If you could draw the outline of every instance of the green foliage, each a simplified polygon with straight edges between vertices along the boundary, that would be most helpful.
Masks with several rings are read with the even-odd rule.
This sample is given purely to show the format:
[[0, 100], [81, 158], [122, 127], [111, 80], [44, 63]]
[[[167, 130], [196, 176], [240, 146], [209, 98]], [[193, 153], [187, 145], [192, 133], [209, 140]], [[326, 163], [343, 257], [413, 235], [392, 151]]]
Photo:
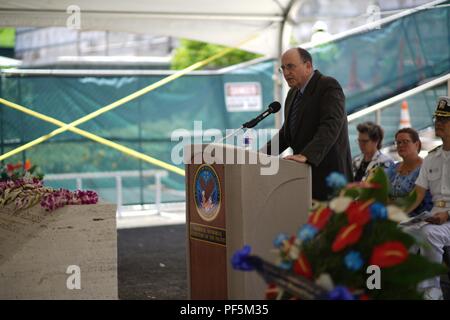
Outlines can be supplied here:
[[5, 48], [14, 48], [15, 42], [15, 29], [13, 28], [0, 28], [0, 47]]
[[384, 173], [383, 169], [377, 167], [372, 173], [369, 179], [371, 183], [367, 182], [351, 184], [348, 188], [346, 188], [342, 191], [341, 191], [343, 195], [350, 197], [354, 199], [358, 199], [362, 201], [367, 200], [373, 200], [382, 203], [387, 203], [388, 199], [389, 187], [389, 182], [387, 177]]
[[372, 175], [369, 179], [371, 184], [375, 186], [372, 188], [362, 189], [361, 200], [372, 199], [378, 202], [385, 203], [388, 201], [389, 183], [388, 178], [384, 172], [384, 170], [378, 167], [372, 174]]
[[416, 200], [417, 196], [417, 194], [415, 190], [414, 190], [411, 192], [406, 196], [402, 198], [397, 198], [394, 202], [395, 205], [401, 208], [406, 209], [410, 207]]
[[14, 181], [26, 177], [32, 177], [37, 179], [42, 180], [44, 176], [40, 168], [35, 165], [31, 165], [31, 161], [27, 160], [24, 165], [20, 161], [15, 164], [10, 163], [4, 165], [0, 165], [0, 183], [5, 181], [10, 180]]
[[[214, 55], [225, 49], [226, 47], [193, 40], [182, 39], [180, 47], [179, 46], [176, 50], [175, 56], [173, 58], [171, 68], [174, 69], [183, 69], [197, 62], [201, 61]], [[204, 68], [207, 69], [215, 69], [240, 63], [260, 57], [260, 55], [237, 49], [235, 49], [229, 53], [211, 62]]]
[[[389, 191], [390, 185], [387, 177], [382, 168], [376, 168], [368, 179], [371, 182], [364, 183], [354, 184], [350, 187], [346, 188], [342, 191], [341, 190], [342, 195], [349, 197], [353, 199], [366, 200], [372, 199], [380, 203], [389, 204]], [[408, 208], [415, 202], [417, 195], [415, 191], [411, 191], [413, 192], [402, 198], [398, 198], [392, 203], [396, 206], [404, 210]]]

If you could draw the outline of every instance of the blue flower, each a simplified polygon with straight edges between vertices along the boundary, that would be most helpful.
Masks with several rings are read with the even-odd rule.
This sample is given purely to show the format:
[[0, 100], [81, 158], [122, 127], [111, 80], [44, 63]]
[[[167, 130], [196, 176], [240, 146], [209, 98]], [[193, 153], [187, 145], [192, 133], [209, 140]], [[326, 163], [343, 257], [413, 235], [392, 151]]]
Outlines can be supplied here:
[[346, 267], [351, 270], [354, 271], [356, 271], [362, 268], [364, 262], [363, 261], [360, 253], [352, 250], [346, 255], [344, 259]]
[[342, 174], [337, 172], [333, 172], [326, 178], [326, 182], [327, 186], [333, 189], [340, 189], [347, 185], [347, 181], [346, 177]]
[[292, 261], [286, 260], [284, 260], [280, 263], [279, 268], [280, 268], [284, 270], [290, 270], [292, 267]]
[[276, 237], [273, 241], [274, 246], [277, 248], [282, 248], [284, 244], [284, 242], [289, 240], [289, 238], [286, 234], [282, 233], [281, 233], [276, 236]]
[[254, 267], [248, 262], [246, 258], [250, 255], [251, 249], [250, 245], [245, 245], [241, 250], [237, 250], [232, 257], [232, 261], [231, 262], [234, 269], [244, 271], [250, 271], [254, 270]]
[[351, 293], [346, 287], [342, 286], [336, 286], [333, 290], [329, 292], [327, 298], [330, 300], [355, 300], [354, 296]]
[[318, 230], [317, 228], [310, 224], [305, 224], [305, 225], [301, 227], [298, 231], [297, 236], [298, 239], [302, 241], [307, 241], [312, 239], [317, 234]]
[[379, 202], [374, 202], [370, 207], [370, 212], [373, 219], [387, 219], [388, 214], [387, 211], [386, 207], [381, 203]]

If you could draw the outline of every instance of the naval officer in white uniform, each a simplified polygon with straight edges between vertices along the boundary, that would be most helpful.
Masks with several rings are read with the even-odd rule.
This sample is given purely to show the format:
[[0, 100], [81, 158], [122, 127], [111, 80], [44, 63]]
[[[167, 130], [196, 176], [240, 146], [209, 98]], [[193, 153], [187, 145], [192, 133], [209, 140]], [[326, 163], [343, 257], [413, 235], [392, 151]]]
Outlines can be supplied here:
[[[446, 246], [450, 246], [450, 97], [439, 97], [438, 104], [434, 115], [435, 129], [435, 135], [443, 140], [443, 145], [431, 151], [425, 159], [416, 182], [417, 199], [413, 206], [407, 210], [410, 212], [415, 209], [422, 200], [428, 188], [431, 193], [433, 201], [432, 216], [425, 220], [430, 223], [418, 228], [404, 230], [425, 240], [430, 245], [421, 249], [421, 253], [433, 262], [442, 263], [444, 248]], [[424, 290], [424, 299], [442, 299], [442, 293], [439, 281], [439, 276], [422, 282], [419, 289]]]

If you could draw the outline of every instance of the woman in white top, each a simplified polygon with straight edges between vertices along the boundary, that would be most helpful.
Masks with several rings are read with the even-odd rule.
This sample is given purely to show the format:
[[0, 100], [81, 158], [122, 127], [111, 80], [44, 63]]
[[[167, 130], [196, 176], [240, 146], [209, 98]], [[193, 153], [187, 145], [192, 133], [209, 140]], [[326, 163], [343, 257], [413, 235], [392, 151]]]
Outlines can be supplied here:
[[354, 181], [364, 181], [372, 170], [378, 167], [388, 168], [395, 163], [392, 158], [380, 152], [384, 135], [383, 129], [378, 125], [372, 122], [365, 122], [357, 125], [358, 135], [358, 142], [361, 154], [354, 158], [352, 164], [354, 179]]

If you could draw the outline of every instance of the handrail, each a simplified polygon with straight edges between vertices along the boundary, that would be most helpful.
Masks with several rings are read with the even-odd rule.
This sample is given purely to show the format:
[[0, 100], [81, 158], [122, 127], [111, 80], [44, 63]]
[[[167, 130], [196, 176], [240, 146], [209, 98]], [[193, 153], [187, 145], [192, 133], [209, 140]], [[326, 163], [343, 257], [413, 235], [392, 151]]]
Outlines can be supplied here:
[[77, 189], [82, 189], [82, 179], [115, 178], [116, 186], [116, 192], [117, 214], [119, 218], [121, 217], [122, 197], [122, 178], [137, 177], [141, 176], [146, 177], [154, 176], [156, 189], [155, 203], [158, 215], [161, 211], [161, 200], [162, 190], [161, 178], [168, 176], [168, 171], [164, 170], [146, 170], [140, 171], [134, 170], [132, 171], [99, 172], [70, 173], [58, 174], [46, 174], [44, 177], [44, 181], [57, 180], [65, 180], [76, 179]]
[[[141, 176], [141, 172], [137, 170], [132, 170], [128, 171], [123, 171], [101, 172], [91, 172], [75, 173], [53, 174], [47, 174], [44, 176], [44, 180], [60, 180], [82, 178], [107, 178], [119, 176], [124, 177], [137, 177]], [[151, 176], [159, 175], [162, 177], [166, 177], [169, 173], [165, 170], [142, 170], [142, 176], [146, 177]]]
[[[0, 76], [78, 76], [92, 77], [103, 76], [166, 76], [173, 75], [180, 70], [160, 70], [122, 69], [21, 69], [11, 68], [9, 69], [0, 69]], [[215, 70], [196, 70], [188, 72], [187, 75], [203, 76], [218, 75], [222, 75], [227, 74], [237, 69], [249, 67], [256, 64], [273, 60], [273, 58], [261, 57], [238, 64]]]
[[351, 114], [347, 118], [349, 123], [366, 115], [385, 108], [408, 97], [424, 91], [437, 85], [445, 82], [450, 80], [450, 73], [430, 81], [417, 87], [385, 100], [369, 107], [365, 108], [364, 109]]

